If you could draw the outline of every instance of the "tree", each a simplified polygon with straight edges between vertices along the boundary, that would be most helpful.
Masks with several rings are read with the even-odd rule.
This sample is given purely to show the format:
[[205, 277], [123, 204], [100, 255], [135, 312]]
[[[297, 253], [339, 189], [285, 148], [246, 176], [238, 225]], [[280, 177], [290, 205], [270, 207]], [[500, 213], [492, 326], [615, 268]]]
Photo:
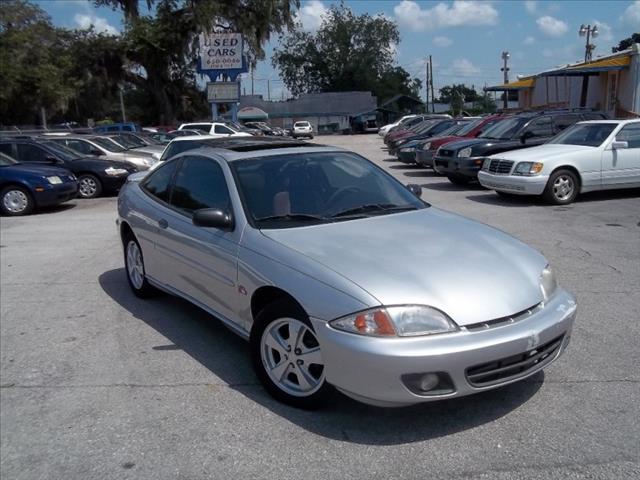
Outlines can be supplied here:
[[437, 101], [441, 103], [452, 103], [463, 97], [464, 97], [464, 102], [473, 102], [478, 101], [481, 97], [475, 89], [470, 88], [463, 84], [454, 84], [450, 86], [445, 86], [439, 89], [440, 97]]
[[617, 47], [612, 47], [612, 53], [616, 53], [616, 52], [625, 50], [631, 47], [635, 43], [640, 43], [640, 33], [633, 33], [631, 36], [620, 41]]
[[294, 94], [333, 91], [372, 91], [381, 101], [397, 94], [417, 95], [421, 84], [419, 80], [412, 80], [404, 69], [394, 66], [394, 56], [393, 45], [399, 44], [400, 38], [398, 28], [394, 22], [381, 16], [356, 15], [348, 8], [341, 4], [331, 6], [322, 20], [320, 28], [314, 33], [306, 32], [298, 25], [279, 38], [279, 47], [273, 52], [272, 63], [279, 71], [288, 89]]
[[[154, 15], [141, 15], [138, 2], [134, 0], [95, 0], [95, 4], [120, 8], [125, 14], [125, 30], [126, 56], [132, 65], [128, 72], [128, 81], [149, 93], [154, 117], [162, 123], [171, 123], [182, 114], [185, 92], [197, 93], [194, 70], [196, 65], [197, 45], [196, 39], [200, 33], [217, 29], [241, 33], [245, 39], [247, 52], [252, 62], [264, 58], [263, 44], [269, 39], [272, 32], [280, 33], [293, 25], [294, 8], [299, 6], [298, 0], [238, 0], [234, 1], [196, 0], [181, 2], [174, 0], [146, 0], [147, 7], [155, 9]], [[198, 100], [189, 96], [188, 104]]]

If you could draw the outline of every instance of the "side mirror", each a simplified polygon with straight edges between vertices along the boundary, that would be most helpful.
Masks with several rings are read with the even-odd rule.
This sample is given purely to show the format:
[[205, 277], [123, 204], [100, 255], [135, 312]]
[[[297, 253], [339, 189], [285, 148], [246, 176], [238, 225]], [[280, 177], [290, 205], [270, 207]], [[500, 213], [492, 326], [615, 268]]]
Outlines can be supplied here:
[[534, 136], [533, 132], [529, 131], [526, 131], [522, 133], [520, 137], [521, 143], [526, 143], [526, 140], [533, 137]]
[[92, 155], [101, 156], [106, 155], [101, 150], [95, 149], [90, 150], [90, 152]]
[[45, 158], [46, 162], [47, 162], [55, 164], [63, 163], [55, 157], [51, 155], [47, 155]]
[[422, 188], [420, 185], [414, 184], [410, 184], [405, 187], [409, 190], [409, 191], [415, 195], [416, 197], [421, 198], [422, 194]]
[[628, 142], [626, 141], [620, 141], [614, 140], [611, 145], [611, 147], [613, 150], [622, 149], [627, 149], [628, 147]]
[[193, 214], [192, 221], [194, 225], [202, 227], [215, 228], [223, 230], [233, 230], [234, 226], [234, 221], [231, 213], [220, 209], [213, 208], [197, 209]]

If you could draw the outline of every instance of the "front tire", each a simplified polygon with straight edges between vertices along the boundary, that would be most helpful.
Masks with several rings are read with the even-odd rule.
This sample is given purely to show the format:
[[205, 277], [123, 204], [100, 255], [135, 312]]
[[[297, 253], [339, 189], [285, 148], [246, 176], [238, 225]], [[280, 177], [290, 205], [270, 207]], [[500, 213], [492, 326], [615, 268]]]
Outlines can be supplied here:
[[306, 313], [299, 307], [289, 301], [279, 300], [267, 306], [258, 314], [251, 331], [250, 342], [252, 362], [256, 374], [264, 387], [275, 399], [292, 406], [305, 409], [316, 409], [325, 404], [332, 387], [325, 381], [325, 369], [318, 340]]
[[136, 296], [140, 298], [149, 298], [156, 295], [158, 292], [156, 288], [149, 284], [145, 274], [144, 261], [139, 243], [132, 234], [124, 236], [124, 250], [125, 268], [128, 282], [131, 289]]
[[15, 185], [11, 185], [2, 189], [0, 193], [0, 209], [5, 215], [12, 216], [17, 216], [26, 215], [32, 212], [35, 206], [35, 203], [29, 191], [22, 187]]
[[548, 181], [543, 194], [543, 197], [547, 202], [558, 205], [565, 205], [573, 202], [579, 193], [579, 181], [576, 174], [569, 170], [558, 170], [551, 175]]
[[95, 175], [89, 174], [81, 174], [78, 178], [78, 193], [81, 198], [95, 198], [99, 196], [102, 192], [102, 185], [99, 179]]

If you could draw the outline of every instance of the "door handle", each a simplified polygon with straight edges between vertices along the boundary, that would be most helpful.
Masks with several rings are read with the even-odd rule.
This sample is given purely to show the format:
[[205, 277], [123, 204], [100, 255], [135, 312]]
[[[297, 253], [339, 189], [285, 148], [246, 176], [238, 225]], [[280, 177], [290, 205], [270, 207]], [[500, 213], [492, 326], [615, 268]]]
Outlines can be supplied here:
[[163, 219], [159, 219], [161, 220], [158, 220], [158, 226], [163, 229], [166, 229], [168, 226], [169, 225], [167, 220]]

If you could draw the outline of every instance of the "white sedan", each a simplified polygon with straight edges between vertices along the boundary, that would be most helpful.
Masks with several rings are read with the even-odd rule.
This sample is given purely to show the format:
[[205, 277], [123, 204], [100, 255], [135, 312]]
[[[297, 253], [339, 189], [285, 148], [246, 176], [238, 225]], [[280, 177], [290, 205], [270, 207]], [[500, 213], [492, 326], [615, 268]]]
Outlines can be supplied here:
[[573, 202], [579, 193], [599, 190], [640, 187], [640, 120], [605, 120], [581, 122], [571, 126], [543, 145], [526, 149], [504, 152], [487, 158], [478, 176], [481, 185], [504, 195], [542, 195], [548, 202], [556, 204], [567, 204]]

